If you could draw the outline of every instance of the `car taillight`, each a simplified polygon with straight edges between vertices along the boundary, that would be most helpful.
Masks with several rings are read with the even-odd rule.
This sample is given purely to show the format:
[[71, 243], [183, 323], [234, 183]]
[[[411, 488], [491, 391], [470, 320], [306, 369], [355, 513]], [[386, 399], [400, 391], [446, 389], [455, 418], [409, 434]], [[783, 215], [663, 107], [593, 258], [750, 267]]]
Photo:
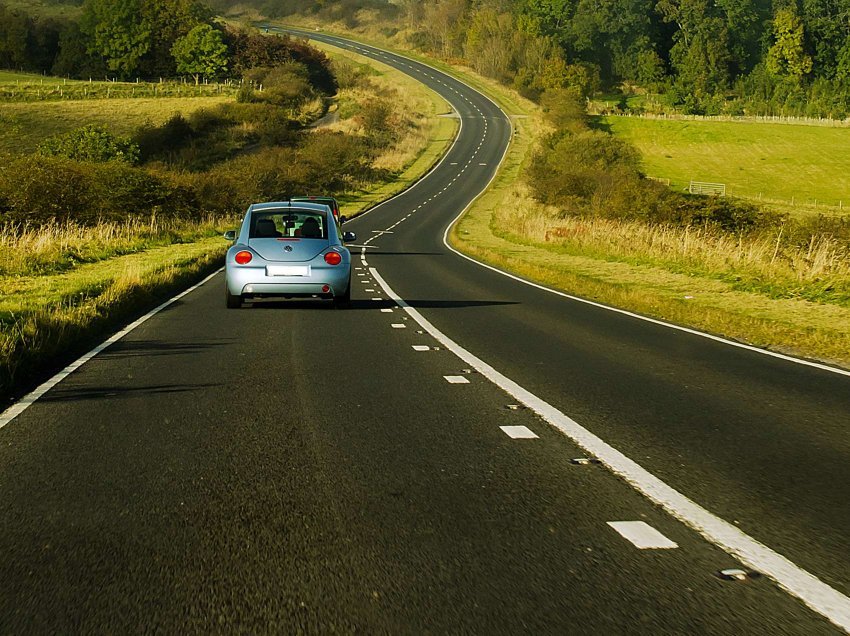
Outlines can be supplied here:
[[248, 251], [240, 251], [235, 255], [234, 259], [239, 265], [244, 265], [250, 262], [253, 258], [253, 254]]
[[324, 255], [324, 259], [326, 263], [333, 266], [341, 264], [342, 259], [341, 255], [335, 251], [329, 251]]

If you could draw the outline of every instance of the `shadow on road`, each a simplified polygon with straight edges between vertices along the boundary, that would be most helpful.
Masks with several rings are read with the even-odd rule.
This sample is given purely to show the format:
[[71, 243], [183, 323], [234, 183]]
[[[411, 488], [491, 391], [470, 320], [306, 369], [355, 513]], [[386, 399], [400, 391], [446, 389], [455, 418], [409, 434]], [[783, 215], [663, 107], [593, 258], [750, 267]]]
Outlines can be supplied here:
[[437, 252], [406, 252], [386, 251], [378, 249], [367, 251], [367, 257], [378, 256], [386, 256], [384, 255], [393, 256], [445, 256], [445, 253]]
[[98, 356], [102, 358], [139, 357], [191, 354], [200, 351], [228, 345], [234, 342], [234, 338], [222, 338], [212, 342], [180, 343], [153, 340], [121, 341], [114, 344]]
[[[320, 299], [311, 300], [295, 299], [289, 300], [273, 299], [256, 299], [247, 303], [245, 309], [310, 310], [334, 310], [333, 301]], [[506, 305], [515, 305], [520, 303], [513, 301], [440, 300], [413, 300], [405, 299], [406, 304], [414, 308], [453, 309]], [[374, 309], [397, 307], [396, 303], [392, 299], [372, 300], [355, 300], [343, 311], [360, 310], [376, 310]]]
[[40, 400], [44, 402], [69, 402], [89, 400], [97, 400], [128, 397], [129, 396], [148, 396], [154, 394], [172, 394], [192, 392], [201, 389], [213, 388], [223, 386], [220, 384], [205, 383], [201, 384], [169, 384], [132, 387], [113, 386], [87, 387], [79, 389], [69, 388], [58, 388], [50, 392]]

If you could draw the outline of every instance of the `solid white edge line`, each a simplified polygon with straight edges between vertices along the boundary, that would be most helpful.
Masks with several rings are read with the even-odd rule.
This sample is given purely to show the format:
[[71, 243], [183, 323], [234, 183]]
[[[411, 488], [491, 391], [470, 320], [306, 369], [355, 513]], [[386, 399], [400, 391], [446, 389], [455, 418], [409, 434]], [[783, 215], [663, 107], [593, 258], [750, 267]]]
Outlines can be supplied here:
[[[735, 341], [687, 327], [667, 322], [565, 293], [528, 280], [477, 260], [459, 251], [450, 245], [444, 235], [444, 244], [453, 252], [463, 258], [480, 266], [519, 282], [556, 295], [581, 303], [682, 332], [697, 336], [730, 346], [746, 350], [797, 364], [811, 367], [837, 374], [850, 377], [850, 371], [821, 363], [791, 356]], [[460, 218], [453, 220], [452, 225]]]
[[502, 374], [444, 334], [394, 292], [374, 267], [369, 270], [388, 296], [415, 320], [420, 326], [459, 358], [512, 397], [532, 410], [600, 461], [639, 492], [677, 519], [701, 534], [704, 538], [736, 557], [744, 564], [771, 578], [783, 589], [844, 630], [850, 632], [850, 599], [789, 560], [751, 537], [736, 527], [705, 509], [662, 481], [638, 464], [560, 411]]
[[199, 282], [158, 306], [110, 337], [102, 343], [69, 365], [4, 411], [0, 415], [0, 430], [25, 411], [53, 388], [79, 368], [161, 311], [203, 285], [224, 270], [223, 266]]

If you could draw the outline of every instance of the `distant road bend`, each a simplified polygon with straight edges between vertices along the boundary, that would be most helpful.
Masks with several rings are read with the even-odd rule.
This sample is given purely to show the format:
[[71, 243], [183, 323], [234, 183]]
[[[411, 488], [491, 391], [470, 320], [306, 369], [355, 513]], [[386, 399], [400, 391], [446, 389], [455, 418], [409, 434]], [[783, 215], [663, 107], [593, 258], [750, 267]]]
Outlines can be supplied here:
[[0, 416], [0, 632], [289, 632], [658, 633], [837, 634], [850, 628], [850, 376], [777, 358], [560, 296], [481, 266], [454, 252], [444, 241], [446, 228], [492, 178], [511, 138], [510, 120], [491, 101], [465, 84], [420, 62], [323, 33], [298, 32], [397, 67], [446, 97], [463, 123], [457, 139], [440, 164], [416, 186], [349, 223], [358, 236], [353, 309], [344, 312], [307, 302], [258, 302], [242, 310], [225, 310], [220, 273], [157, 313], [69, 375], [27, 408]]

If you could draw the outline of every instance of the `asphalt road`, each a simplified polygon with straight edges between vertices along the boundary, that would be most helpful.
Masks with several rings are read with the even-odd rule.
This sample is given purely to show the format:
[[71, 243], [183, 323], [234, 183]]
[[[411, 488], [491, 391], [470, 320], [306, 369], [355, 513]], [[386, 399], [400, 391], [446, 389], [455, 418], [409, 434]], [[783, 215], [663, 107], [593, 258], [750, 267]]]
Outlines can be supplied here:
[[[459, 138], [443, 162], [418, 186], [349, 224], [370, 247], [358, 255], [353, 309], [345, 312], [306, 302], [259, 302], [243, 310], [225, 310], [221, 274], [174, 303], [69, 376], [0, 432], [0, 633], [88, 632], [273, 633], [497, 633], [808, 634], [841, 632], [766, 576], [731, 582], [716, 576], [720, 569], [740, 566], [734, 558], [655, 505], [602, 464], [573, 464], [588, 453], [488, 379], [477, 367], [446, 349], [448, 338], [609, 443], [669, 485], [846, 595], [850, 589], [850, 461], [850, 377], [755, 353], [567, 299], [517, 282], [459, 257], [443, 245], [444, 228], [492, 176], [511, 133], [499, 109], [474, 91], [426, 66], [355, 45], [419, 78], [452, 101], [463, 123]], [[608, 523], [642, 521], [678, 547], [641, 550]], [[527, 427], [534, 439], [513, 439], [500, 427]], [[413, 310], [406, 311], [391, 299], [390, 287]]]

